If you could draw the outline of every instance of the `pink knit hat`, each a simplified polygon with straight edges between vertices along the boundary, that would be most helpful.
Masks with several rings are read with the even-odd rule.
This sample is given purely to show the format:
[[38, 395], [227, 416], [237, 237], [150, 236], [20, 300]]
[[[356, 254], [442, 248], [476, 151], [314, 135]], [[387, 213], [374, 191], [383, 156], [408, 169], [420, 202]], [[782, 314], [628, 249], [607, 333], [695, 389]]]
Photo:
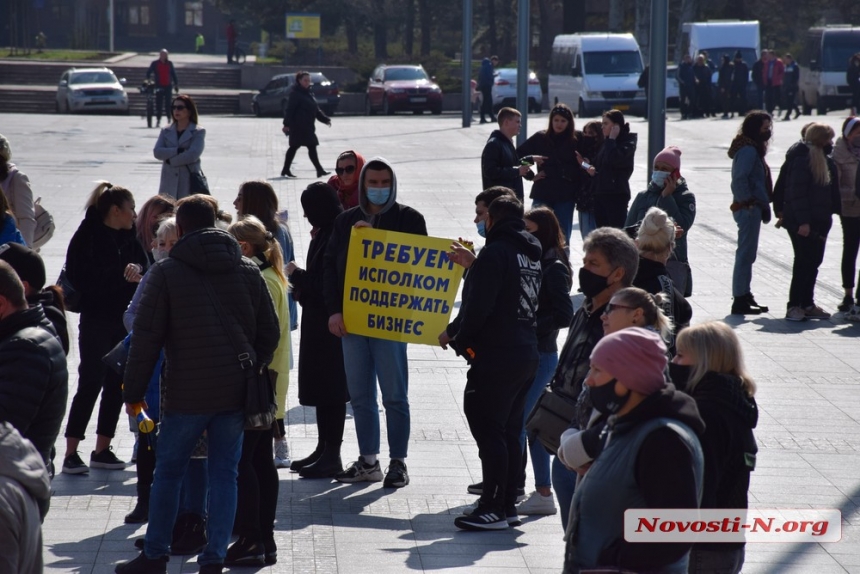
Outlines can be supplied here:
[[630, 327], [605, 336], [598, 342], [591, 354], [591, 363], [613, 376], [620, 383], [629, 389], [648, 396], [662, 389], [665, 384], [664, 371], [667, 365], [666, 346], [658, 333], [639, 327]]
[[656, 155], [654, 159], [654, 163], [661, 162], [672, 166], [676, 170], [680, 170], [681, 164], [681, 150], [675, 146], [670, 146], [665, 148]]

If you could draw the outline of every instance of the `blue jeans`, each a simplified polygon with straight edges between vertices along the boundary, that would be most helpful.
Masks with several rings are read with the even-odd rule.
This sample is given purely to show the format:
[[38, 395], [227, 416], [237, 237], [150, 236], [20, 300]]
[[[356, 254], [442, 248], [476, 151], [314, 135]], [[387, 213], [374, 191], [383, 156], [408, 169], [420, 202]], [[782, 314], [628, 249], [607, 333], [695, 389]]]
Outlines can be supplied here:
[[198, 560], [199, 564], [219, 564], [224, 562], [234, 522], [236, 509], [238, 464], [243, 440], [244, 416], [241, 411], [223, 413], [207, 414], [194, 414], [162, 413], [154, 479], [151, 491], [150, 510], [144, 550], [147, 557], [156, 558], [169, 555], [173, 527], [176, 519], [180, 502], [180, 490], [196, 444], [203, 431], [207, 432], [209, 445], [208, 474], [210, 489], [214, 494], [210, 499], [207, 525], [208, 545]]
[[733, 297], [741, 297], [751, 293], [752, 267], [756, 259], [761, 225], [761, 208], [755, 207], [734, 211], [733, 216], [738, 227], [738, 239], [733, 272], [732, 285]]
[[[539, 365], [532, 385], [526, 395], [524, 411], [524, 426], [526, 420], [554, 374], [558, 361], [558, 352], [540, 352], [539, 357]], [[539, 440], [529, 441], [529, 455], [531, 460], [535, 483], [536, 487], [551, 487], [550, 460], [550, 455]], [[522, 446], [525, 447], [526, 435], [524, 428], [520, 440]]]
[[563, 530], [567, 531], [568, 520], [577, 478], [577, 473], [566, 468], [557, 457], [554, 457], [552, 463], [552, 485], [559, 503], [559, 509]]
[[589, 211], [578, 211], [579, 227], [582, 239], [584, 240], [589, 233], [597, 228], [597, 227], [593, 212]]
[[532, 207], [548, 207], [553, 211], [557, 218], [561, 229], [565, 237], [566, 244], [570, 245], [570, 240], [572, 229], [573, 216], [575, 209], [575, 201], [571, 200], [565, 201], [549, 201], [533, 200]]
[[205, 518], [209, 512], [207, 508], [209, 491], [208, 484], [208, 459], [200, 459], [194, 458], [189, 461], [188, 468], [182, 481], [181, 494], [179, 509], [179, 514], [188, 513], [196, 514]]
[[351, 334], [342, 338], [342, 343], [348, 391], [353, 409], [360, 455], [372, 455], [380, 453], [380, 427], [377, 397], [377, 378], [385, 410], [390, 458], [406, 459], [410, 429], [410, 412], [408, 398], [407, 344], [403, 343]]

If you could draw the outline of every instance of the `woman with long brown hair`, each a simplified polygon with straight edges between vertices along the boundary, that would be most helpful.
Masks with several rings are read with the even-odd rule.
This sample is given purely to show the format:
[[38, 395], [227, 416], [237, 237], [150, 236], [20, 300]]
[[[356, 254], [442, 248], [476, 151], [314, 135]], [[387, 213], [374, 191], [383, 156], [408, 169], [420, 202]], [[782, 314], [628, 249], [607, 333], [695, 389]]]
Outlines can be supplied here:
[[174, 122], [161, 130], [153, 151], [155, 158], [163, 162], [159, 194], [171, 196], [177, 200], [192, 194], [190, 190], [191, 174], [201, 172], [200, 159], [205, 147], [206, 130], [198, 125], [199, 121], [197, 108], [192, 98], [188, 95], [180, 94], [173, 99], [171, 106], [171, 112]]

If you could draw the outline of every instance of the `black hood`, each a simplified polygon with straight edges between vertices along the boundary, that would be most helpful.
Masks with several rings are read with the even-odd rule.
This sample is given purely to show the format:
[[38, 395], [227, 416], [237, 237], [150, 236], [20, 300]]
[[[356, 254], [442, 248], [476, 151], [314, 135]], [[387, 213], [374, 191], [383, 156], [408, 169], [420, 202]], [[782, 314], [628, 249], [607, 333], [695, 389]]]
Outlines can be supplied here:
[[242, 257], [240, 246], [232, 235], [225, 231], [215, 228], [205, 228], [182, 236], [170, 252], [170, 258], [182, 261], [197, 270], [205, 274], [218, 274], [235, 272], [238, 262]]
[[719, 406], [721, 410], [724, 409], [736, 415], [752, 429], [756, 427], [758, 418], [758, 412], [757, 405], [753, 397], [749, 397], [743, 388], [741, 380], [733, 375], [708, 372], [696, 385], [691, 394], [698, 403], [708, 402]]
[[805, 157], [809, 156], [809, 147], [802, 141], [798, 141], [793, 144], [790, 147], [787, 151], [785, 156], [787, 160], [792, 160], [796, 158]]
[[540, 242], [532, 234], [525, 230], [524, 221], [521, 219], [506, 219], [494, 223], [487, 234], [487, 245], [499, 240], [506, 240], [511, 242], [518, 246], [524, 254], [534, 261], [540, 261], [542, 252]]
[[667, 275], [668, 273], [666, 265], [660, 262], [645, 258], [640, 255], [638, 267], [634, 282], [637, 284], [644, 284], [650, 280], [653, 280], [662, 275]]
[[301, 201], [304, 212], [308, 220], [314, 228], [325, 228], [331, 226], [338, 215], [344, 211], [341, 203], [334, 188], [327, 184], [321, 183], [309, 186], [301, 195]]
[[615, 426], [615, 432], [622, 433], [632, 429], [640, 423], [657, 418], [664, 417], [677, 420], [689, 426], [697, 435], [701, 435], [705, 429], [705, 424], [700, 415], [695, 400], [688, 395], [676, 390], [673, 384], [667, 383], [661, 390], [649, 396], [629, 413], [617, 419]]

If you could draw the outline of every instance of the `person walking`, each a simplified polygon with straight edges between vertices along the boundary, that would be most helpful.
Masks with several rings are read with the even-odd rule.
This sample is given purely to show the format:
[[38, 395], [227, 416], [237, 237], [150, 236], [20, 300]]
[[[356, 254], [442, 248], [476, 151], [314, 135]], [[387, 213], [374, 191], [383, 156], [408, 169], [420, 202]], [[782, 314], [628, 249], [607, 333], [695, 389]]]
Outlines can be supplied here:
[[770, 200], [773, 190], [771, 172], [765, 158], [772, 133], [772, 116], [765, 111], [753, 110], [746, 115], [728, 151], [728, 157], [732, 159], [731, 186], [733, 201], [730, 207], [738, 229], [738, 235], [732, 279], [733, 304], [731, 314], [758, 314], [768, 312], [768, 307], [758, 304], [751, 291], [752, 270], [757, 254], [761, 224], [770, 222], [771, 217]]
[[794, 147], [789, 158], [791, 165], [786, 184], [783, 224], [791, 239], [794, 256], [786, 318], [790, 321], [802, 321], [808, 319], [830, 319], [830, 314], [814, 303], [814, 290], [819, 268], [823, 260], [827, 236], [832, 224], [832, 215], [841, 213], [841, 199], [836, 165], [830, 156], [833, 150], [834, 129], [824, 124], [815, 123], [807, 128], [804, 139], [806, 145]]
[[425, 219], [418, 211], [397, 202], [397, 183], [393, 168], [384, 158], [376, 157], [368, 161], [359, 177], [359, 206], [346, 211], [337, 217], [325, 252], [324, 291], [330, 332], [341, 339], [350, 400], [353, 408], [359, 451], [359, 458], [334, 477], [337, 481], [347, 483], [383, 481], [383, 474], [378, 459], [380, 447], [379, 408], [377, 401], [377, 382], [381, 392], [386, 417], [390, 462], [382, 484], [387, 488], [402, 488], [410, 483], [405, 461], [408, 451], [408, 442], [411, 425], [408, 395], [408, 364], [406, 343], [348, 333], [343, 318], [344, 287], [351, 229], [357, 226], [427, 236]]
[[235, 24], [235, 19], [230, 19], [226, 28], [227, 52], [227, 64], [239, 63], [234, 60], [235, 51], [238, 34]]
[[480, 112], [480, 123], [483, 124], [496, 121], [496, 117], [493, 112], [492, 89], [495, 79], [494, 67], [498, 65], [499, 61], [498, 56], [494, 55], [489, 58], [483, 58], [479, 72], [478, 87], [482, 96]]
[[166, 195], [178, 200], [191, 195], [191, 174], [201, 172], [201, 157], [205, 147], [206, 130], [198, 125], [199, 119], [196, 105], [190, 96], [182, 94], [175, 97], [171, 105], [171, 110], [174, 121], [171, 125], [161, 130], [153, 151], [154, 158], [162, 161], [161, 179], [159, 189], [159, 195]]
[[160, 126], [160, 122], [163, 110], [169, 124], [171, 122], [172, 115], [169, 107], [169, 100], [172, 89], [175, 93], [179, 93], [179, 86], [173, 62], [169, 60], [169, 54], [167, 49], [162, 49], [157, 60], [152, 61], [146, 73], [147, 81], [154, 75], [155, 87], [156, 113], [156, 127]]
[[79, 443], [83, 440], [96, 401], [101, 393], [96, 436], [96, 445], [90, 457], [90, 467], [117, 470], [125, 468], [125, 462], [117, 458], [110, 446], [115, 433], [122, 405], [122, 380], [118, 374], [106, 366], [102, 359], [126, 334], [121, 318], [135, 291], [137, 283], [128, 280], [129, 266], [145, 270], [148, 260], [135, 235], [135, 202], [132, 194], [128, 189], [102, 181], [92, 192], [86, 204], [86, 216], [70, 241], [66, 256], [65, 269], [67, 278], [80, 296], [79, 350], [80, 354], [77, 389], [69, 410], [66, 431], [66, 447], [62, 472], [68, 474], [84, 474], [90, 470], [78, 454]]
[[11, 162], [12, 156], [11, 144], [7, 138], [0, 134], [0, 190], [5, 196], [8, 202], [8, 206], [14, 215], [17, 227], [26, 245], [32, 248], [36, 229], [35, 206], [33, 194], [28, 176], [19, 170], [15, 164]]
[[695, 81], [696, 97], [696, 112], [695, 117], [706, 117], [714, 116], [714, 112], [712, 108], [712, 76], [713, 72], [707, 62], [705, 55], [701, 53], [697, 56], [693, 69]]
[[529, 162], [542, 161], [542, 157], [524, 157], [521, 161], [513, 142], [514, 137], [519, 134], [522, 121], [520, 112], [512, 108], [506, 107], [500, 110], [497, 116], [499, 128], [493, 131], [488, 139], [482, 152], [481, 161], [482, 183], [483, 189], [498, 186], [506, 187], [514, 191], [518, 200], [522, 203], [524, 195], [522, 177], [527, 177], [532, 173], [529, 167]]
[[[236, 511], [238, 466], [242, 444], [248, 378], [236, 354], [249, 353], [253, 369], [268, 368], [280, 338], [278, 320], [270, 294], [257, 264], [241, 256], [241, 248], [230, 234], [215, 228], [216, 209], [210, 197], [191, 196], [177, 202], [176, 222], [179, 239], [168, 257], [152, 266], [133, 326], [123, 394], [127, 412], [146, 405], [144, 398], [154, 367], [163, 348], [170, 365], [162, 377], [163, 407], [149, 517], [143, 551], [136, 559], [116, 566], [116, 574], [165, 573], [173, 527], [177, 516], [181, 483], [198, 438], [206, 431], [208, 442], [208, 475], [211, 492], [208, 522], [208, 543], [198, 560], [203, 573], [222, 572]], [[245, 345], [238, 351], [234, 343], [237, 332]]]
[[[301, 200], [305, 215], [312, 226], [312, 238], [306, 259], [306, 269], [299, 268], [293, 260], [289, 262], [287, 268], [294, 294], [303, 308], [300, 341], [298, 375], [300, 404], [315, 408], [318, 434], [317, 445], [309, 456], [293, 461], [290, 468], [304, 478], [329, 478], [343, 471], [341, 455], [346, 413], [346, 404], [349, 399], [341, 340], [330, 332], [328, 326], [329, 315], [325, 303], [325, 253], [332, 234], [335, 221], [343, 211], [340, 198], [330, 185], [318, 182], [310, 185], [302, 194]], [[358, 180], [357, 172], [353, 179]]]
[[860, 166], [860, 118], [852, 116], [843, 122], [839, 136], [836, 141], [832, 157], [836, 165], [841, 199], [840, 221], [842, 226], [843, 246], [841, 265], [842, 284], [845, 294], [838, 310], [846, 313], [846, 319], [853, 321], [860, 321], [860, 289], [855, 295], [854, 291], [857, 254], [860, 249], [860, 196], [858, 196], [858, 166]]
[[846, 82], [851, 92], [852, 98], [851, 113], [855, 116], [860, 114], [860, 51], [851, 56], [846, 73]]
[[358, 205], [358, 188], [359, 176], [365, 163], [364, 157], [356, 151], [352, 150], [347, 150], [339, 155], [336, 161], [335, 174], [327, 182], [336, 192], [344, 211]]
[[307, 147], [310, 159], [316, 169], [316, 178], [331, 174], [322, 167], [319, 161], [316, 148], [319, 144], [315, 131], [315, 121], [319, 121], [331, 127], [331, 119], [321, 111], [311, 91], [311, 80], [309, 72], [299, 70], [295, 77], [295, 83], [291, 89], [287, 106], [284, 114], [282, 131], [289, 137], [289, 146], [286, 154], [281, 176], [292, 178], [296, 177], [290, 170], [291, 166], [299, 147]]
[[500, 530], [520, 523], [515, 505], [521, 472], [523, 446], [520, 441], [523, 428], [525, 399], [535, 375], [539, 361], [535, 323], [541, 279], [541, 249], [539, 241], [525, 230], [522, 205], [518, 200], [500, 196], [489, 205], [486, 245], [473, 261], [470, 249], [454, 242], [449, 258], [457, 264], [465, 256], [470, 264], [463, 291], [463, 301], [458, 315], [439, 336], [439, 343], [444, 350], [450, 345], [461, 355], [468, 358], [469, 368], [464, 396], [464, 410], [472, 434], [477, 444], [482, 468], [482, 493], [477, 507], [470, 514], [457, 517], [453, 523], [460, 529], [477, 531]]
[[801, 115], [796, 101], [799, 88], [800, 76], [800, 67], [789, 52], [784, 56], [784, 74], [782, 88], [783, 109], [785, 110], [785, 116], [782, 121], [788, 121], [793, 110], [795, 120]]
[[618, 110], [609, 110], [602, 115], [602, 130], [605, 139], [598, 155], [593, 163], [596, 173], [592, 181], [593, 189], [593, 206], [596, 226], [622, 228], [627, 216], [627, 207], [631, 197], [629, 181], [634, 169], [634, 161], [638, 137], [636, 133], [631, 133], [629, 124], [625, 120], [623, 113]]
[[[755, 399], [756, 385], [746, 371], [740, 341], [732, 328], [723, 322], [712, 321], [690, 327], [679, 334], [677, 341], [678, 352], [669, 365], [670, 378], [677, 389], [685, 392], [695, 400], [700, 415], [705, 425], [705, 431], [699, 436], [704, 457], [704, 474], [700, 509], [747, 509], [750, 474], [755, 468], [758, 448], [753, 432], [758, 420], [758, 411]], [[722, 543], [718, 544], [695, 544], [691, 552], [688, 571], [692, 574], [711, 574], [715, 573], [740, 574], [744, 560], [744, 543]]]
[[695, 77], [692, 59], [689, 54], [684, 54], [683, 58], [676, 71], [676, 77], [679, 87], [679, 100], [682, 120], [691, 119], [696, 108], [695, 99], [696, 92], [695, 87]]
[[566, 104], [558, 104], [551, 110], [547, 129], [536, 133], [527, 139], [517, 150], [519, 157], [540, 156], [546, 158], [541, 164], [534, 178], [530, 195], [533, 207], [545, 206], [552, 210], [558, 221], [565, 239], [565, 245], [569, 244], [572, 230], [573, 216], [581, 184], [582, 170], [576, 156], [578, 140], [572, 111]]
[[732, 110], [740, 116], [744, 115], [748, 112], [747, 93], [750, 72], [748, 65], [744, 62], [740, 50], [735, 53], [733, 64], [734, 66], [734, 72], [732, 78], [731, 92]]

